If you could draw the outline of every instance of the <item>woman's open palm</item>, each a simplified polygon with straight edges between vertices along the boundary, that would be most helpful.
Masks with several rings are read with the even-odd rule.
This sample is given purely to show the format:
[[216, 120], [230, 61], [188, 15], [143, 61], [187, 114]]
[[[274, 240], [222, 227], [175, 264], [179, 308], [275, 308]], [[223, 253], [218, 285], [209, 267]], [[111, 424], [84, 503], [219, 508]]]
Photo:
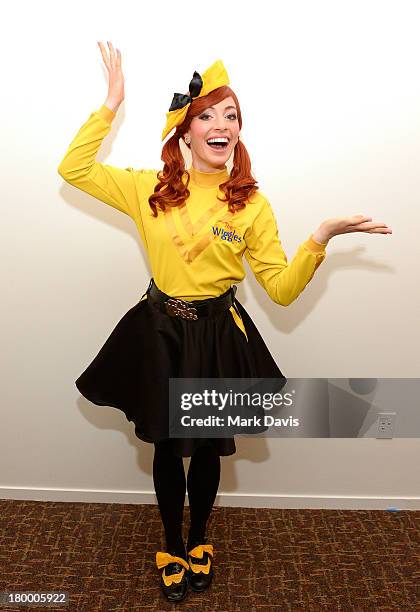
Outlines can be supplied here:
[[371, 217], [369, 217], [362, 215], [356, 215], [351, 217], [335, 218], [325, 220], [328, 225], [331, 236], [354, 232], [376, 233], [385, 234], [393, 233], [390, 227], [383, 222], [373, 222]]
[[125, 96], [124, 87], [124, 78], [121, 66], [121, 51], [117, 48], [115, 53], [112, 43], [107, 41], [109, 49], [109, 57], [103, 43], [99, 42], [98, 43], [105, 66], [108, 72], [108, 94], [107, 99], [119, 105], [123, 101]]

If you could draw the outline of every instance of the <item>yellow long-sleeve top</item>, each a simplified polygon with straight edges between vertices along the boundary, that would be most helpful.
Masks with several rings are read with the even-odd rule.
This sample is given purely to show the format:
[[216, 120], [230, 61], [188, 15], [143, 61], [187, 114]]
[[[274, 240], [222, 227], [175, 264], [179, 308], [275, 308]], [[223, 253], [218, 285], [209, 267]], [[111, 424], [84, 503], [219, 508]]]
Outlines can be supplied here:
[[[148, 200], [158, 181], [157, 170], [148, 169], [118, 168], [94, 161], [104, 137], [109, 133], [115, 113], [103, 104], [99, 109], [93, 112], [75, 136], [58, 168], [59, 173], [65, 181], [130, 216], [136, 224], [148, 256], [153, 277], [159, 289], [172, 296], [187, 300], [196, 300], [219, 296], [233, 284], [241, 282], [245, 276], [243, 261], [244, 254], [257, 280], [275, 303], [286, 306], [295, 300], [309, 282], [326, 255], [325, 245], [316, 241], [311, 236], [300, 245], [293, 259], [289, 264], [279, 239], [277, 223], [268, 199], [259, 191], [251, 196], [244, 209], [231, 214], [227, 202], [218, 201], [217, 196], [225, 197], [219, 186], [230, 176], [227, 168], [210, 173], [202, 172], [190, 167], [189, 197], [182, 207], [170, 208], [165, 213], [158, 208], [158, 216], [154, 218]], [[232, 314], [241, 328], [236, 311], [232, 308]]]

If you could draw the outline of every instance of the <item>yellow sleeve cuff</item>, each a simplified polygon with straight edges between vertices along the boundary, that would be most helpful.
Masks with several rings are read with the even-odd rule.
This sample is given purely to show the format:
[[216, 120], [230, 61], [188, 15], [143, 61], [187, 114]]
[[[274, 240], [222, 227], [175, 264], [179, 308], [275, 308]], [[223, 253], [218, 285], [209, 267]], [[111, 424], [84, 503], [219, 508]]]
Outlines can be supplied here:
[[105, 105], [103, 105], [96, 111], [107, 123], [111, 124], [116, 115], [117, 114]]
[[313, 239], [313, 235], [311, 233], [311, 235], [305, 243], [304, 243], [307, 248], [313, 252], [318, 253], [325, 252], [325, 248], [329, 242], [325, 243], [320, 243], [316, 241]]

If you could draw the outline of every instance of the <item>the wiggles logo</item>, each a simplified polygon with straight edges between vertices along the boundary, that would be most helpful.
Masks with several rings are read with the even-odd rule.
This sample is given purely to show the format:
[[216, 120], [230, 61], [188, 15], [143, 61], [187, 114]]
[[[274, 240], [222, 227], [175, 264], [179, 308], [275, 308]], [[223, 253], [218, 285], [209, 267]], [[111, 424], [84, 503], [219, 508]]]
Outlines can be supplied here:
[[226, 222], [221, 222], [221, 224], [225, 226], [226, 229], [217, 226], [212, 226], [213, 234], [221, 239], [226, 241], [231, 242], [235, 241], [240, 242], [242, 241], [242, 237], [237, 234], [235, 229], [230, 223]]

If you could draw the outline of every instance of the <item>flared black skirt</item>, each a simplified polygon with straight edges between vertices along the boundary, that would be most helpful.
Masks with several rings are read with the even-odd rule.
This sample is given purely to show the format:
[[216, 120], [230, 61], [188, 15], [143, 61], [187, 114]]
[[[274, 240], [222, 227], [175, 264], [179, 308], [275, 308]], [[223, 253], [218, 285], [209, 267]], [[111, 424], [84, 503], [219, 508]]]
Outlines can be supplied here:
[[[287, 380], [276, 364], [263, 339], [248, 313], [235, 297], [234, 302], [246, 331], [246, 336], [234, 320], [231, 311], [227, 309], [214, 315], [191, 320], [171, 316], [154, 308], [147, 294], [122, 317], [96, 356], [74, 383], [84, 397], [96, 405], [113, 407], [121, 410], [129, 421], [134, 423], [136, 437], [144, 441], [152, 443], [169, 438], [169, 415], [168, 400], [169, 378], [274, 378], [283, 379], [282, 386]], [[220, 455], [230, 455], [236, 452], [235, 438], [171, 438], [174, 455], [190, 457], [198, 447], [204, 444], [213, 444]]]

